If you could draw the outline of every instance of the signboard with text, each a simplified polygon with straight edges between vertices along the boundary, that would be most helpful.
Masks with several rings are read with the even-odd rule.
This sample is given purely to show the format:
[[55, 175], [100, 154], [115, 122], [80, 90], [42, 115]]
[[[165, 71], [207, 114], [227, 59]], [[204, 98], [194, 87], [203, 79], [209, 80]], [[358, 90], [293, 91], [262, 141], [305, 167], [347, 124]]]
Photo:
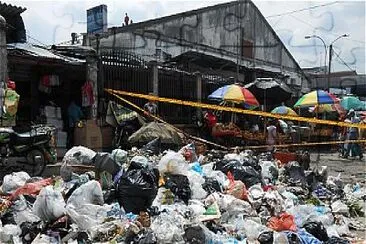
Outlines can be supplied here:
[[107, 22], [107, 6], [105, 5], [100, 5], [98, 6], [97, 6], [87, 10], [87, 33], [89, 34], [93, 34], [106, 32], [108, 27]]

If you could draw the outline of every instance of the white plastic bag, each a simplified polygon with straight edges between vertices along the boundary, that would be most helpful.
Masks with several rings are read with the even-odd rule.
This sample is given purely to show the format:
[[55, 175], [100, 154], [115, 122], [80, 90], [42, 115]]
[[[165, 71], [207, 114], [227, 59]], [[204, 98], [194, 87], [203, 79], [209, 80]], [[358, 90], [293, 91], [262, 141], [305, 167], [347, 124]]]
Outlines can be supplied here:
[[19, 226], [11, 224], [9, 224], [2, 227], [0, 227], [0, 243], [12, 243], [14, 237], [18, 237], [21, 233], [21, 230]]
[[349, 215], [349, 211], [347, 205], [342, 202], [341, 200], [338, 200], [336, 201], [331, 204], [332, 212], [335, 213], [336, 213], [348, 216]]
[[14, 172], [16, 173], [12, 173], [4, 176], [3, 180], [2, 191], [6, 194], [10, 194], [18, 188], [24, 186], [25, 182], [31, 178], [28, 173], [24, 172]]
[[187, 176], [188, 169], [188, 165], [185, 161], [184, 157], [179, 153], [177, 153], [173, 151], [169, 151], [160, 159], [158, 168], [161, 175], [162, 174], [168, 173], [173, 174], [178, 174]]
[[79, 230], [83, 230], [85, 231], [89, 230], [94, 227], [99, 225], [102, 224], [107, 216], [107, 212], [111, 209], [109, 205], [99, 206], [101, 205], [88, 204], [84, 204], [79, 207], [80, 208], [75, 209], [72, 205], [68, 205], [66, 208], [66, 212], [69, 217], [71, 218], [72, 222], [76, 224], [78, 226]]
[[69, 164], [76, 164], [91, 165], [96, 154], [96, 152], [90, 149], [83, 146], [76, 146], [67, 151], [63, 159], [63, 162], [67, 162]]
[[49, 221], [53, 221], [57, 219], [62, 216], [65, 212], [65, 202], [61, 193], [60, 191], [54, 190], [52, 186], [47, 186], [42, 189], [40, 193], [37, 197], [35, 203], [34, 201], [33, 209], [33, 213], [35, 214], [44, 221], [48, 222]]
[[29, 206], [28, 205], [24, 197], [25, 196], [20, 196], [20, 199], [14, 202], [12, 207], [14, 216], [14, 220], [17, 225], [19, 226], [24, 222], [36, 222], [40, 221], [40, 218], [32, 212], [32, 208]]
[[88, 203], [102, 205], [104, 202], [103, 196], [102, 189], [98, 181], [93, 180], [84, 184], [74, 191], [69, 198], [67, 202], [67, 205], [71, 205], [75, 208], [77, 209], [83, 205]]
[[124, 150], [120, 149], [114, 149], [111, 153], [111, 155], [110, 155], [112, 159], [121, 165], [125, 164], [127, 161], [127, 157], [128, 153]]
[[203, 177], [199, 174], [198, 173], [193, 171], [189, 171], [187, 176], [189, 180], [192, 194], [191, 198], [194, 199], [202, 199], [206, 198], [207, 194], [207, 193], [202, 187], [202, 185], [205, 181]]

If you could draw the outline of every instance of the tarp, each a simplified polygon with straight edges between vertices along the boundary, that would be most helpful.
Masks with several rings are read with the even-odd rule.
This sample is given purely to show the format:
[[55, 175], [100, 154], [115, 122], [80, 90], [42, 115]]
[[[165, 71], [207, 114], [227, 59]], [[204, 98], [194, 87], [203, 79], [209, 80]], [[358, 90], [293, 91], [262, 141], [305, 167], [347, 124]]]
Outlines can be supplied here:
[[132, 144], [147, 143], [157, 138], [161, 138], [161, 143], [172, 144], [178, 144], [178, 145], [182, 144], [182, 139], [179, 135], [173, 128], [168, 125], [161, 123], [154, 122], [150, 122], [142, 126], [139, 130], [134, 133], [129, 137], [128, 142]]

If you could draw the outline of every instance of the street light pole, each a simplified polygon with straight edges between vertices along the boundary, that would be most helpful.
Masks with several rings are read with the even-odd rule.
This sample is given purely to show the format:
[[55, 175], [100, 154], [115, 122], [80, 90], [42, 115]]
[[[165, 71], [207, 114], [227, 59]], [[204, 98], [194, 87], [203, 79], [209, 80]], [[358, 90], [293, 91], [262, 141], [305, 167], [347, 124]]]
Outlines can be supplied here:
[[329, 92], [330, 86], [330, 79], [331, 67], [332, 55], [333, 49], [332, 51], [333, 45], [334, 43], [341, 38], [350, 36], [348, 34], [344, 34], [340, 36], [339, 36], [332, 42], [331, 43], [329, 47], [329, 55], [328, 72], [328, 76], [327, 73], [326, 65], [327, 49], [327, 45], [326, 45], [324, 40], [319, 36], [317, 35], [305, 36], [305, 39], [316, 38], [321, 40], [324, 46], [325, 51], [324, 68], [324, 80], [327, 76], [327, 89]]
[[312, 35], [310, 36], [305, 36], [305, 39], [316, 38], [322, 41], [322, 42], [324, 46], [324, 53], [325, 51], [324, 56], [325, 54], [324, 61], [324, 79], [326, 76], [326, 71], [327, 73], [326, 66], [327, 50], [327, 44], [326, 46], [325, 42], [320, 36], [316, 35]]
[[346, 34], [342, 34], [344, 35], [339, 36], [333, 41], [331, 43], [329, 47], [329, 64], [328, 69], [329, 67], [328, 72], [327, 82], [328, 92], [330, 88], [330, 84], [331, 68], [332, 56], [333, 52], [332, 47], [333, 49], [333, 44], [338, 40], [344, 37], [348, 37], [350, 35]]

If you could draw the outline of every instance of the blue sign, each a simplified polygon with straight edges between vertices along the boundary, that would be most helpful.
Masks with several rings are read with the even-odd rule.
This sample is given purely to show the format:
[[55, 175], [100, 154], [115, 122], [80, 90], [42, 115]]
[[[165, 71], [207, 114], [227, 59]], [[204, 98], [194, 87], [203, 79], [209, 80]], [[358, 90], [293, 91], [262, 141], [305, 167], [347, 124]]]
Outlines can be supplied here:
[[108, 27], [107, 24], [107, 6], [105, 5], [100, 5], [98, 6], [97, 6], [87, 10], [87, 32], [88, 34], [92, 34], [106, 32]]

